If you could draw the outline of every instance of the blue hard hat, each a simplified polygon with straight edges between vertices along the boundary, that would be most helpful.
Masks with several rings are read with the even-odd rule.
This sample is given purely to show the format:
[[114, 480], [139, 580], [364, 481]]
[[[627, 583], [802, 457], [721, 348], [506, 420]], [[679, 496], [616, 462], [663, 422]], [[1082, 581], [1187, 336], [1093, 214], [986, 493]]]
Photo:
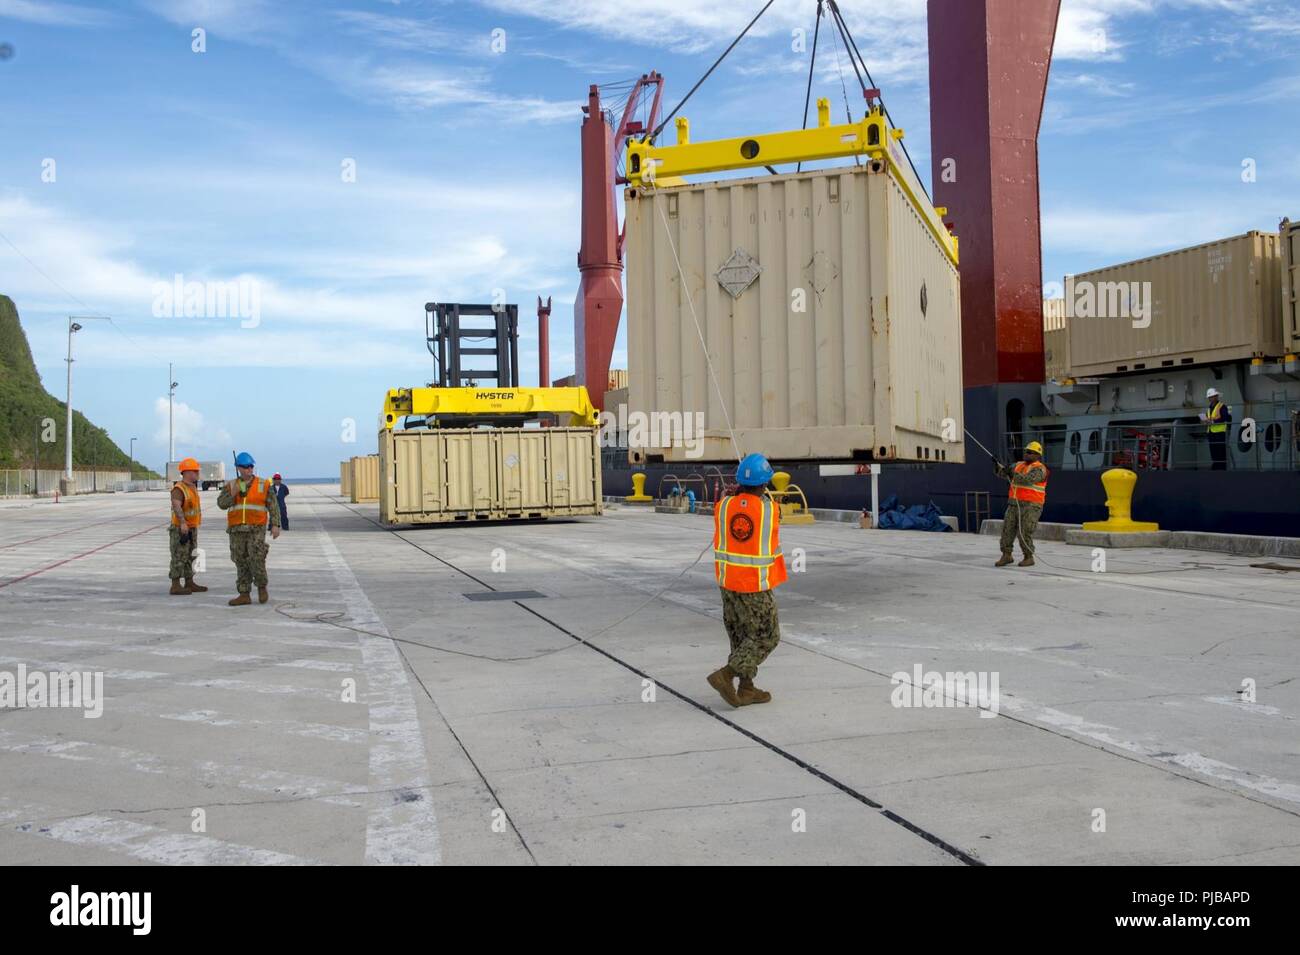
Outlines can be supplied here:
[[252, 456], [247, 452], [240, 452], [236, 457], [235, 462], [238, 467], [255, 467], [255, 462]]
[[736, 480], [741, 486], [759, 487], [764, 486], [772, 480], [775, 471], [765, 456], [759, 453], [751, 453], [742, 459], [736, 471]]

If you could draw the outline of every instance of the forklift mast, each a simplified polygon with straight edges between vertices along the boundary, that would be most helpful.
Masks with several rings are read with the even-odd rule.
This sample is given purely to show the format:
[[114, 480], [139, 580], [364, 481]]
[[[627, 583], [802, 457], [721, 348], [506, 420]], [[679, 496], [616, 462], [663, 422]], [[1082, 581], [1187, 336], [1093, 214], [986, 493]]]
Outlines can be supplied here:
[[[518, 353], [518, 306], [511, 304], [426, 303], [425, 307], [426, 319], [426, 345], [435, 362], [435, 380], [430, 383], [432, 387], [457, 388], [468, 384], [481, 385], [488, 379], [498, 388], [517, 388], [519, 384]], [[493, 356], [494, 367], [469, 368], [462, 359], [469, 356]], [[490, 347], [465, 345], [465, 341], [490, 343]], [[468, 326], [462, 323], [462, 319], [480, 319], [477, 323]]]

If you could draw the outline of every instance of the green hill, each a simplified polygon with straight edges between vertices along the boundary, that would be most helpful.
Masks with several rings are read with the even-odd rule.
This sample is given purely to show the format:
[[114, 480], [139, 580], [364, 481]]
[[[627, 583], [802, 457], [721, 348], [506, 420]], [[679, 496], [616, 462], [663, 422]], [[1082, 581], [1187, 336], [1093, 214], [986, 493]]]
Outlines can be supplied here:
[[[56, 423], [54, 443], [39, 443], [39, 468], [61, 468], [65, 462], [66, 403], [44, 390], [14, 303], [9, 297], [0, 294], [0, 468], [31, 468], [37, 447], [37, 434], [43, 420], [51, 417]], [[129, 470], [130, 458], [103, 431], [74, 409], [74, 429], [73, 454], [74, 468]], [[155, 473], [142, 468], [137, 464], [137, 476], [158, 477]]]

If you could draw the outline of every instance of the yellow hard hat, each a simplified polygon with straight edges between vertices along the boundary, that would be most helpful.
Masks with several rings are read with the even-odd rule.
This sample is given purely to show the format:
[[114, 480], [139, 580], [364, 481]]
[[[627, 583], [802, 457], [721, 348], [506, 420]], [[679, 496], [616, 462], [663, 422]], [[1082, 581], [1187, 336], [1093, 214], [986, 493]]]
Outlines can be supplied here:
[[1043, 452], [1042, 445], [1036, 441], [1032, 441], [1026, 445], [1025, 450], [1039, 454], [1041, 456]]

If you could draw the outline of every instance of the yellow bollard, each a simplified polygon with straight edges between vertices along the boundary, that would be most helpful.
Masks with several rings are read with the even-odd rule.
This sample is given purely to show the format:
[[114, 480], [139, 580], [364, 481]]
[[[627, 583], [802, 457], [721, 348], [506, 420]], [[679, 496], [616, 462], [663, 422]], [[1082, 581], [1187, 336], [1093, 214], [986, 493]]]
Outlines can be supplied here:
[[644, 487], [647, 477], [646, 473], [637, 473], [632, 475], [632, 482], [634, 486], [634, 493], [624, 497], [625, 502], [638, 503], [643, 503], [652, 502], [653, 498], [644, 493]]
[[779, 505], [782, 524], [813, 524], [816, 518], [808, 512], [806, 498], [799, 486], [791, 484], [791, 476], [788, 472], [779, 471], [774, 473], [771, 483], [774, 488], [767, 494]]
[[1085, 531], [1099, 531], [1115, 533], [1155, 532], [1159, 530], [1159, 524], [1152, 522], [1139, 522], [1131, 520], [1131, 504], [1137, 477], [1133, 471], [1120, 468], [1113, 468], [1103, 473], [1101, 479], [1107, 493], [1106, 505], [1109, 511], [1109, 518], [1104, 521], [1085, 522], [1082, 526]]

